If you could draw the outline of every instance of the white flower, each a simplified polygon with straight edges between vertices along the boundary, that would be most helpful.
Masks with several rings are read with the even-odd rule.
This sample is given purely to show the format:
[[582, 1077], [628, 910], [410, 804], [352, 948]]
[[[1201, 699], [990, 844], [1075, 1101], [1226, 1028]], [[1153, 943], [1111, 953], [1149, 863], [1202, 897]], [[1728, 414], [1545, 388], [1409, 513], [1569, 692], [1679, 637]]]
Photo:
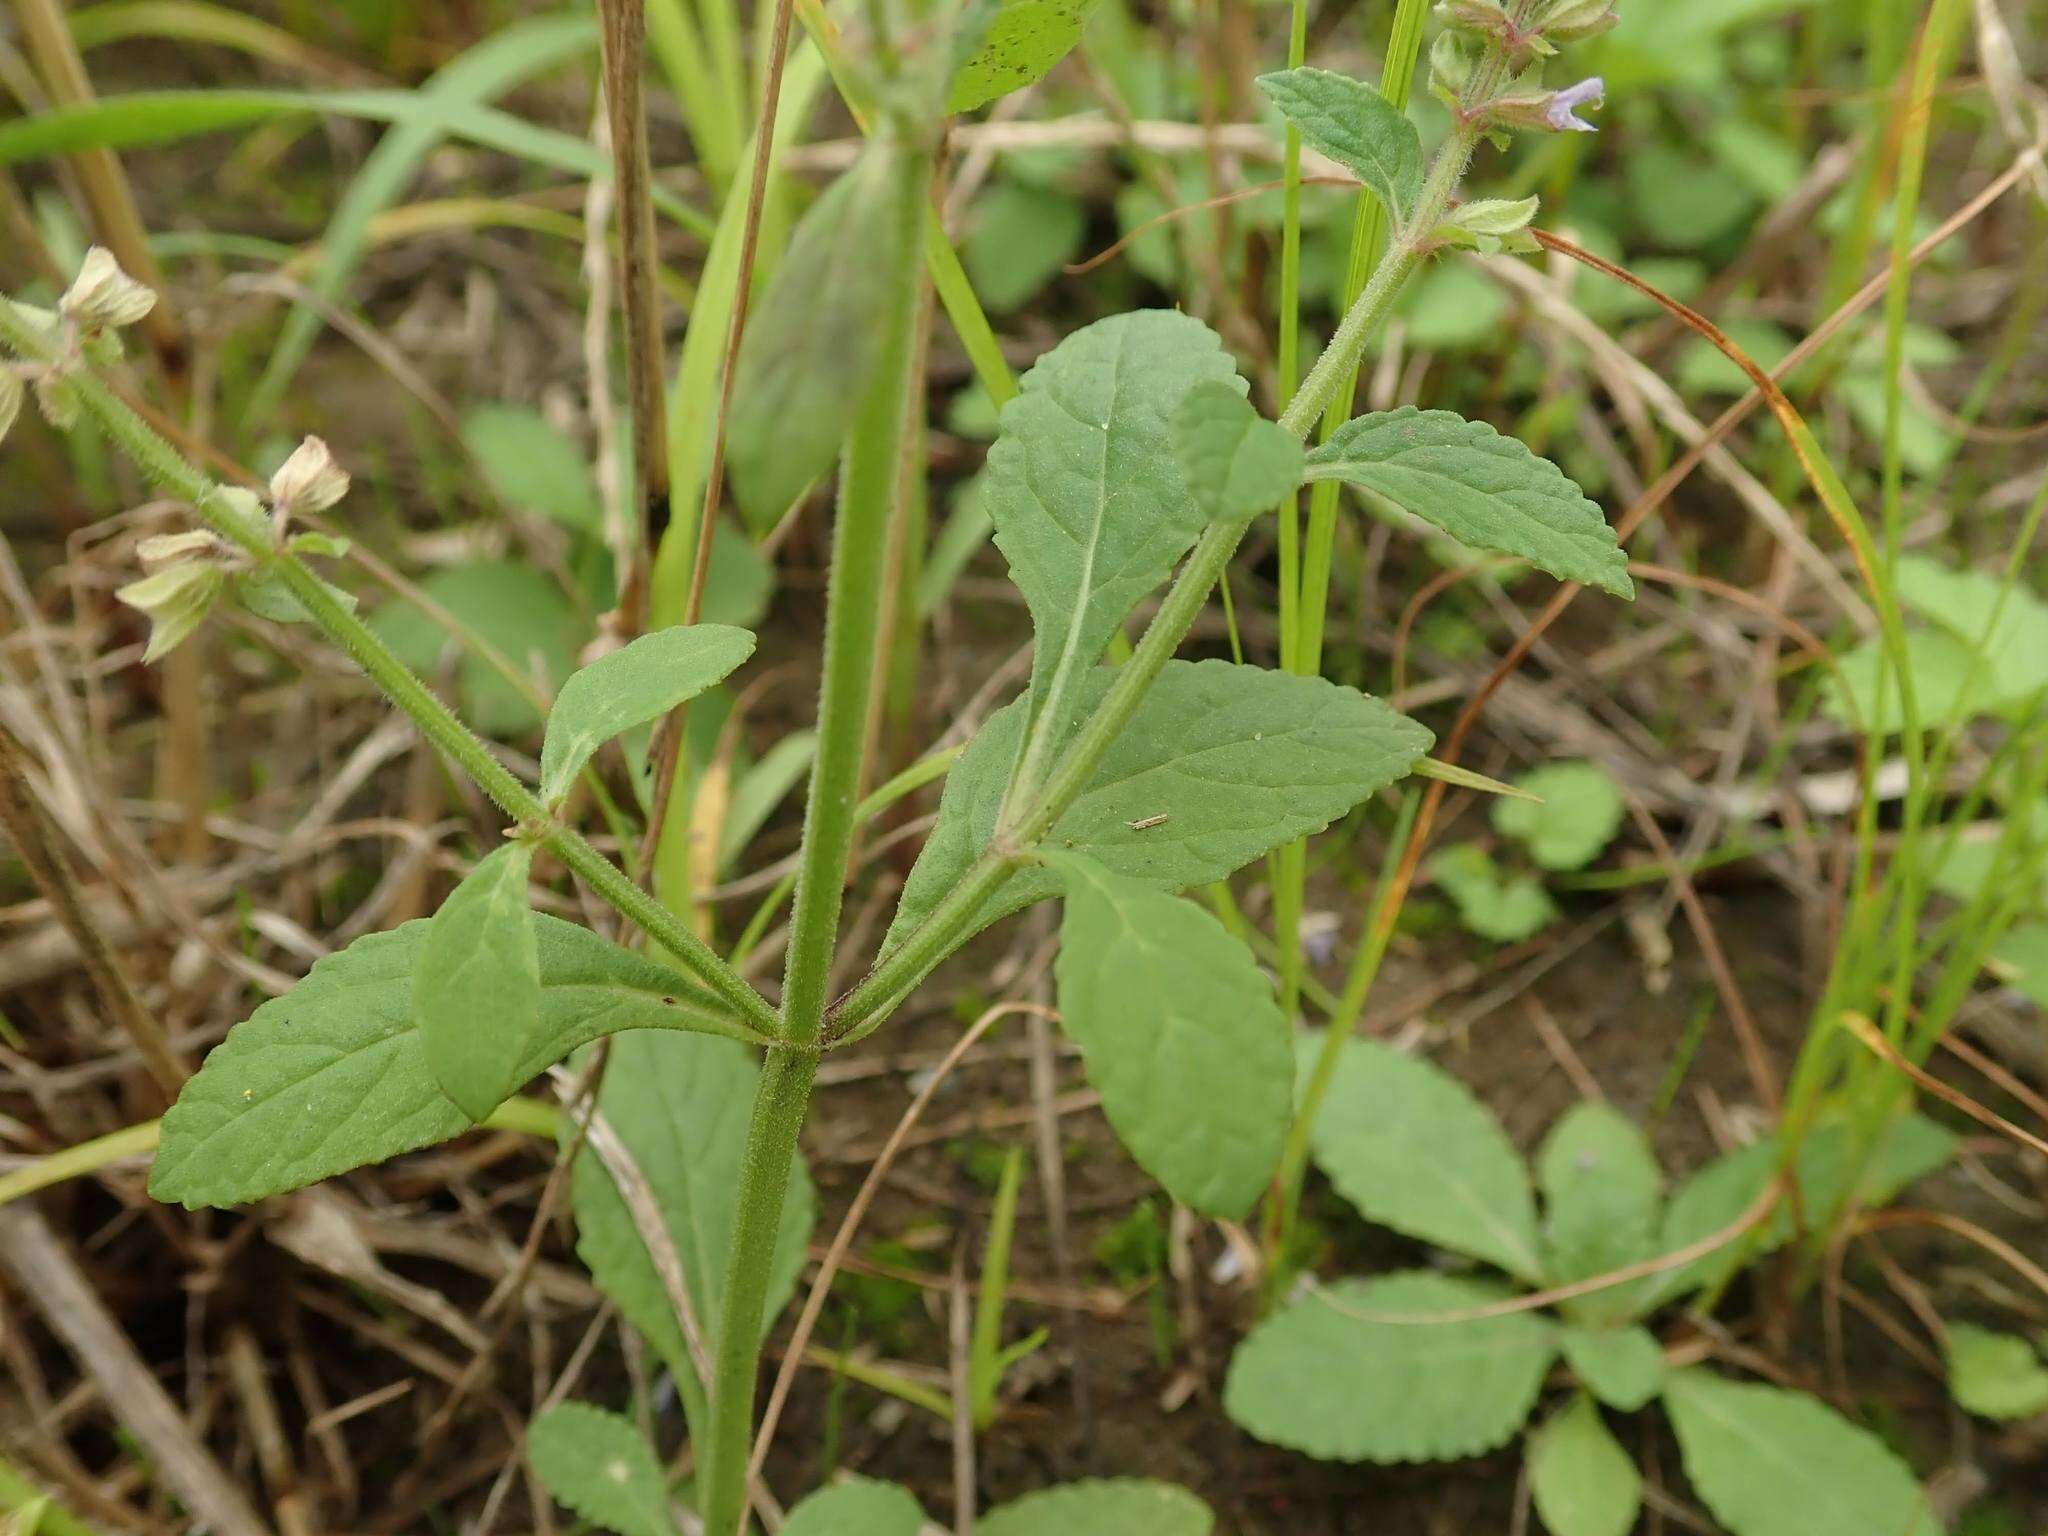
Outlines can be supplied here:
[[60, 301], [60, 311], [87, 330], [131, 325], [146, 316], [155, 305], [156, 295], [151, 289], [125, 274], [107, 248], [94, 245], [86, 254], [77, 277]]
[[225, 586], [226, 571], [217, 564], [187, 559], [118, 589], [115, 595], [120, 601], [140, 610], [150, 618], [151, 632], [143, 659], [146, 664], [157, 661], [189, 636], [202, 622]]
[[1551, 94], [1545, 106], [1544, 117], [1550, 128], [1561, 131], [1596, 132], [1595, 126], [1576, 115], [1575, 108], [1586, 105], [1600, 106], [1604, 101], [1604, 80], [1595, 75]]
[[324, 441], [316, 436], [307, 436], [271, 478], [269, 486], [272, 500], [280, 512], [290, 514], [318, 513], [334, 505], [347, 493], [351, 477], [337, 465]]

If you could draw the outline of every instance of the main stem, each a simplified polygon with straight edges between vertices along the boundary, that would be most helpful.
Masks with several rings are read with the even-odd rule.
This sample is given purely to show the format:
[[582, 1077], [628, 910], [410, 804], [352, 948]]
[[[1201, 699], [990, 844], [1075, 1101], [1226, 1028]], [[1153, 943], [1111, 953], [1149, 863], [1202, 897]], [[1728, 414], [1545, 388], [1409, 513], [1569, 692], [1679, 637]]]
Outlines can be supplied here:
[[845, 879], [857, 818], [859, 785], [881, 635], [881, 598], [891, 513], [897, 490], [918, 304], [918, 255], [931, 157], [924, 145], [884, 142], [869, 150], [892, 157], [888, 185], [896, 257], [882, 314], [883, 350], [861, 399], [844, 454], [829, 587], [817, 754], [812, 769], [786, 965], [780, 1039], [768, 1052], [752, 1109], [720, 1314], [704, 1467], [706, 1536], [735, 1536], [742, 1530], [765, 1292], [779, 1232], [788, 1176], [816, 1070]]
[[[150, 479], [190, 505], [211, 530], [241, 547], [258, 569], [283, 581], [317, 627], [352, 656], [382, 693], [514, 820], [536, 831], [540, 841], [599, 896], [671, 952], [733, 1008], [742, 1022], [763, 1035], [775, 1035], [780, 1022], [776, 1011], [692, 931], [575, 831], [554, 821], [548, 809], [348, 607], [296, 557], [278, 548], [262, 518], [250, 518], [90, 372], [79, 366], [70, 377], [83, 408]], [[0, 339], [25, 360], [51, 362], [50, 345], [6, 299], [0, 299]]]

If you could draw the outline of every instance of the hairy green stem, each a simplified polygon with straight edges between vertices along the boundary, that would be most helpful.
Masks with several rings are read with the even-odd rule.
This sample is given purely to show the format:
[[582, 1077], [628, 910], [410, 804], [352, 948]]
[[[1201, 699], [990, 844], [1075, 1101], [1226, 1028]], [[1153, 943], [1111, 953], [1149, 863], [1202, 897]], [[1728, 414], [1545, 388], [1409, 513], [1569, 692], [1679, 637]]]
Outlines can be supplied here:
[[[262, 572], [283, 581], [317, 627], [352, 657], [390, 702], [410, 717], [423, 734], [599, 896], [673, 954], [755, 1030], [771, 1036], [778, 1031], [778, 1013], [674, 914], [645, 892], [577, 832], [554, 821], [540, 799], [500, 763], [485, 744], [298, 558], [276, 547], [264, 519], [250, 517], [221, 494], [222, 488], [189, 463], [95, 376], [80, 366], [70, 376], [83, 409], [150, 480], [189, 504], [213, 531], [239, 546]], [[52, 362], [52, 344], [8, 301], [0, 299], [0, 340], [30, 363]]]
[[711, 1388], [711, 1423], [704, 1459], [707, 1536], [736, 1536], [745, 1521], [747, 1468], [766, 1287], [773, 1262], [787, 1180], [815, 1074], [848, 862], [858, 815], [857, 798], [882, 633], [881, 596], [892, 506], [898, 490], [919, 293], [918, 253], [932, 156], [923, 144], [881, 142], [869, 151], [891, 156], [887, 194], [900, 257], [880, 316], [884, 345], [852, 423], [843, 460], [829, 584], [817, 751], [812, 769], [786, 961], [780, 1043], [768, 1052], [751, 1114], [726, 1274]]

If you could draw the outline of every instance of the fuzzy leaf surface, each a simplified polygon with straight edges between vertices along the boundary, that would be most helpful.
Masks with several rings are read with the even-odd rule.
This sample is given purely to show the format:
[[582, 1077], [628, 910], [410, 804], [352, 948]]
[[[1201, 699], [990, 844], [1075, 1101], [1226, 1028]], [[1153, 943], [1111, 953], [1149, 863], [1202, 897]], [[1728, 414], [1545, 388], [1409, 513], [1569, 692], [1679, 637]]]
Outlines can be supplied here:
[[[1077, 800], [1054, 826], [1046, 846], [1085, 854], [1112, 872], [1175, 892], [1221, 878], [1275, 848], [1320, 830], [1405, 773], [1434, 743], [1430, 731], [1374, 698], [1321, 679], [1210, 660], [1169, 662]], [[885, 954], [928, 914], [989, 844], [1025, 724], [1027, 701], [1019, 700], [992, 714], [948, 774], [937, 821], [910, 875], [884, 946]], [[1046, 869], [1019, 870], [993, 894], [976, 920], [976, 930], [1056, 892], [1059, 883]], [[1115, 678], [1108, 669], [1094, 669], [1079, 692], [1069, 730], [1092, 710]]]
[[541, 759], [541, 799], [552, 807], [558, 806], [586, 762], [611, 738], [652, 721], [726, 677], [753, 653], [756, 638], [747, 630], [718, 624], [677, 625], [649, 633], [581, 668], [565, 682], [549, 714]]
[[[471, 1119], [442, 1093], [429, 1067], [413, 1010], [414, 974], [430, 921], [418, 919], [386, 932], [371, 934], [320, 960], [292, 990], [261, 1005], [217, 1046], [165, 1116], [149, 1186], [154, 1198], [195, 1208], [249, 1202], [448, 1139], [471, 1127]], [[541, 983], [541, 1029], [518, 1073], [537, 1074], [581, 1044], [624, 1030], [687, 1030], [749, 1038], [713, 996], [680, 974], [561, 918], [534, 915]]]
[[901, 1485], [863, 1477], [852, 1477], [813, 1492], [790, 1510], [782, 1529], [782, 1536], [918, 1536], [925, 1518], [917, 1500]]
[[1423, 157], [1419, 136], [1403, 114], [1374, 88], [1349, 77], [1309, 66], [1261, 75], [1256, 82], [1283, 116], [1299, 130], [1303, 143], [1346, 166], [1387, 205], [1397, 223], [1417, 206], [1423, 186]]
[[1533, 1284], [1543, 1277], [1535, 1209], [1526, 1168], [1496, 1117], [1456, 1077], [1434, 1064], [1373, 1040], [1347, 1040], [1310, 1137], [1314, 1160], [1334, 1185], [1367, 1219], [1435, 1245], [1487, 1261]]
[[1663, 1395], [1690, 1482], [1715, 1518], [1737, 1536], [1939, 1536], [1943, 1529], [1910, 1469], [1879, 1439], [1811, 1396], [1769, 1386], [1734, 1382], [1699, 1367], [1673, 1373]]
[[[734, 1225], [748, 1115], [758, 1074], [755, 1052], [730, 1041], [679, 1034], [635, 1033], [615, 1040], [599, 1098], [599, 1111], [631, 1153], [662, 1212], [681, 1265], [684, 1283], [707, 1341], [715, 1339], [722, 1313], [726, 1258]], [[595, 1280], [678, 1374], [692, 1371], [684, 1336], [649, 1252], [602, 1158], [588, 1148], [576, 1161], [572, 1177], [579, 1255]], [[792, 1294], [815, 1219], [816, 1196], [800, 1156], [793, 1156], [764, 1311], [763, 1329], [771, 1325]]]
[[1627, 1452], [1617, 1443], [1590, 1397], [1580, 1392], [1532, 1435], [1527, 1449], [1530, 1484], [1536, 1510], [1552, 1536], [1625, 1536], [1634, 1527], [1641, 1504], [1641, 1476]]
[[1171, 1484], [1145, 1479], [1124, 1478], [1080, 1481], [1033, 1493], [989, 1512], [975, 1522], [979, 1536], [1135, 1536], [1209, 1536], [1215, 1520], [1207, 1505], [1192, 1493]]
[[482, 1121], [525, 1080], [517, 1075], [541, 1033], [541, 987], [537, 939], [527, 889], [534, 851], [530, 842], [504, 843], [478, 863], [447, 898], [429, 922], [414, 982], [414, 1011], [429, 1068], [444, 1093], [473, 1120]]
[[1289, 1116], [1293, 1059], [1286, 1020], [1251, 952], [1206, 909], [1078, 856], [1059, 853], [1052, 861], [1065, 886], [1065, 909], [1056, 973], [1062, 1026], [1081, 1048], [1089, 1080], [1100, 1090], [1105, 1114], [1137, 1161], [1178, 1200], [1205, 1214], [1236, 1219], [1251, 1210], [1278, 1164]]
[[1426, 521], [1465, 545], [1521, 558], [1554, 576], [1596, 586], [1626, 599], [1634, 596], [1626, 556], [1600, 510], [1556, 465], [1482, 422], [1468, 420], [1452, 412], [1404, 407], [1354, 418], [1307, 456], [1307, 478], [1339, 480], [1359, 487]]
[[1174, 449], [1190, 493], [1212, 521], [1245, 519], [1270, 508], [1293, 491], [1300, 480], [1304, 457], [1300, 443], [1280, 426], [1263, 418], [1235, 388], [1225, 383], [1203, 383], [1187, 391], [1174, 418]]
[[579, 1516], [620, 1536], [676, 1536], [662, 1469], [637, 1426], [623, 1416], [579, 1402], [564, 1402], [545, 1411], [528, 1427], [529, 1460], [553, 1499]]
[[1440, 1460], [1476, 1455], [1506, 1443], [1527, 1419], [1556, 1350], [1553, 1328], [1528, 1312], [1434, 1324], [1373, 1322], [1369, 1315], [1404, 1317], [1464, 1310], [1499, 1302], [1509, 1294], [1497, 1286], [1428, 1272], [1411, 1271], [1336, 1282], [1271, 1315], [1256, 1327], [1231, 1359], [1224, 1404], [1231, 1419], [1256, 1437], [1321, 1459], [1386, 1463]]

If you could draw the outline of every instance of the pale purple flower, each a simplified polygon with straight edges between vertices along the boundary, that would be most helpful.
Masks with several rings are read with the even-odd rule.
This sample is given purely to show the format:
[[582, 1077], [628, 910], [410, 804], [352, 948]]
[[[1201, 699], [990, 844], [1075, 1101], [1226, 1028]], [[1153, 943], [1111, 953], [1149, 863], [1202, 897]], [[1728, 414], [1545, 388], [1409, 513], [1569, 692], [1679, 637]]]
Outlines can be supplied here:
[[1552, 93], [1544, 109], [1545, 120], [1552, 129], [1560, 131], [1596, 132], [1595, 126], [1576, 115], [1576, 108], [1589, 104], [1597, 106], [1604, 102], [1604, 80], [1596, 75]]

